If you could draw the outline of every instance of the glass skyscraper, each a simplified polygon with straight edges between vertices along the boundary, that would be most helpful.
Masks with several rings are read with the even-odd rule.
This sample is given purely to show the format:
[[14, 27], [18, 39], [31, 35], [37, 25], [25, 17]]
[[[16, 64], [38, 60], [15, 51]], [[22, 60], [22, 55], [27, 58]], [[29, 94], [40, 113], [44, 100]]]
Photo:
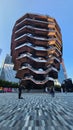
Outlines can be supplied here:
[[63, 80], [67, 79], [67, 74], [66, 69], [64, 64], [64, 60], [62, 58], [62, 62], [60, 64], [60, 70], [58, 74], [58, 80], [61, 84], [63, 81]]
[[14, 64], [12, 62], [12, 57], [11, 56], [7, 54], [4, 62], [1, 69], [1, 74], [0, 79], [2, 79], [6, 81], [13, 82], [14, 82], [18, 83], [19, 81], [19, 79], [15, 78], [16, 73], [17, 72], [13, 70]]

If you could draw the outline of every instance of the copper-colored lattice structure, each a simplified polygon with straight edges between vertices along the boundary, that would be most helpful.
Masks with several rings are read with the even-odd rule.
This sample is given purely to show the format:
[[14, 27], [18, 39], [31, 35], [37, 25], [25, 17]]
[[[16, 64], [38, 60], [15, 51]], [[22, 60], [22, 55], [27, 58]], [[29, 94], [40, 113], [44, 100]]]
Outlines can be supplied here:
[[11, 47], [11, 51], [12, 59], [14, 64], [14, 68], [17, 72], [16, 77], [20, 79], [22, 84], [27, 87], [37, 87], [35, 88], [49, 86], [54, 84], [54, 79], [57, 79], [58, 77], [58, 72], [60, 68], [60, 62], [62, 58], [62, 39], [60, 27], [58, 25], [55, 19], [50, 17], [51, 16], [46, 16], [34, 14], [30, 14], [28, 13], [24, 15], [24, 16], [17, 20], [14, 26], [12, 34]]

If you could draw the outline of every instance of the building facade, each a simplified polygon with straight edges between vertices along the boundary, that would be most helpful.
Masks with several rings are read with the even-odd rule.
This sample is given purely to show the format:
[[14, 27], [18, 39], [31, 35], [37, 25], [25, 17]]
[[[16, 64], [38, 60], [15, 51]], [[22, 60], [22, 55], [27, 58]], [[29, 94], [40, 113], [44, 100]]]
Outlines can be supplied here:
[[12, 57], [11, 56], [7, 54], [3, 64], [1, 68], [1, 72], [0, 79], [11, 82], [16, 83], [20, 82], [19, 81], [19, 79], [15, 78], [16, 74], [16, 71], [13, 70], [14, 66], [14, 64], [12, 62]]
[[60, 70], [58, 74], [58, 80], [62, 85], [63, 80], [66, 80], [68, 78], [65, 66], [63, 58], [62, 59], [62, 60], [60, 64]]
[[29, 88], [30, 85], [33, 88], [39, 88], [54, 85], [54, 79], [57, 79], [58, 77], [58, 72], [60, 69], [60, 63], [62, 59], [62, 37], [60, 28], [55, 19], [49, 16], [38, 15], [36, 14], [30, 14], [28, 13], [24, 15], [24, 16], [17, 20], [14, 26], [12, 34], [11, 45], [11, 52], [12, 58], [14, 65], [14, 70], [17, 70], [16, 77], [20, 79], [21, 82], [24, 86]]

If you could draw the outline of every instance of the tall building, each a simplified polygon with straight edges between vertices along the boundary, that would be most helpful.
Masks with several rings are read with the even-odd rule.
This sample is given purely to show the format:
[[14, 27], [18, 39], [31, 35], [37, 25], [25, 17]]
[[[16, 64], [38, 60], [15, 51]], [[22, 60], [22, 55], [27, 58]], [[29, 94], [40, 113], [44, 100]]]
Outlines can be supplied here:
[[16, 73], [17, 72], [13, 70], [14, 64], [12, 62], [12, 57], [11, 56], [7, 54], [4, 62], [2, 66], [1, 71], [0, 79], [11, 82], [15, 83], [13, 82], [18, 83], [19, 81], [16, 77], [15, 79]]
[[58, 77], [58, 72], [60, 69], [60, 63], [62, 59], [62, 39], [61, 32], [60, 28], [55, 19], [49, 16], [38, 15], [36, 14], [30, 14], [28, 13], [24, 15], [24, 16], [17, 20], [14, 26], [12, 34], [11, 47], [11, 52], [12, 58], [14, 65], [14, 70], [16, 70], [17, 71], [16, 76], [18, 78], [22, 81], [20, 82], [27, 87], [29, 87], [29, 86], [38, 88], [48, 86], [54, 85], [54, 79], [57, 79]]
[[4, 64], [13, 64], [12, 61], [12, 57], [8, 54], [7, 54], [5, 59]]
[[63, 81], [64, 80], [68, 78], [67, 75], [66, 69], [64, 63], [64, 61], [63, 58], [60, 64], [60, 70], [58, 74], [58, 80], [61, 84]]

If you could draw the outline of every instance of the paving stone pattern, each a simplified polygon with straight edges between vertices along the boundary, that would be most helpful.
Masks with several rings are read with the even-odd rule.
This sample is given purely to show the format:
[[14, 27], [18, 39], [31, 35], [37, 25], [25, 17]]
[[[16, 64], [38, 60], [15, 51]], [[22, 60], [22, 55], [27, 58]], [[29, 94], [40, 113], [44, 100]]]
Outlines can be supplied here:
[[62, 93], [56, 93], [54, 98], [50, 94], [42, 93], [22, 93], [23, 99], [18, 99], [18, 94], [16, 93], [0, 93], [0, 130], [73, 130], [73, 93], [66, 93], [68, 94]]

